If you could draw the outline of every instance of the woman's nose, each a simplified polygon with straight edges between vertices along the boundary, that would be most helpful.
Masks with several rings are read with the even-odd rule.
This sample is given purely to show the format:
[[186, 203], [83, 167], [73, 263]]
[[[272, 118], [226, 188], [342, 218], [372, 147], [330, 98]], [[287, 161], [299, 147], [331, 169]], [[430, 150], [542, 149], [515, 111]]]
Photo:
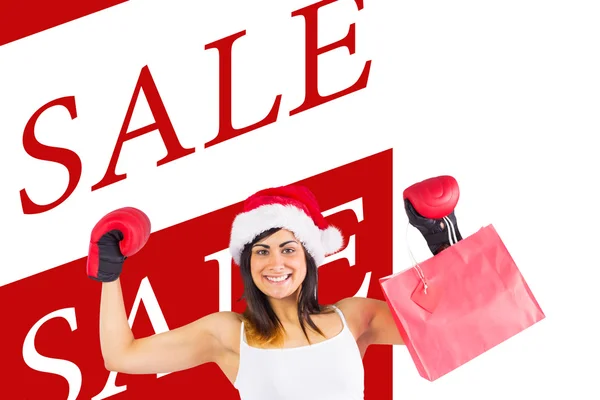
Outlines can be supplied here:
[[284, 268], [284, 262], [283, 257], [277, 252], [272, 253], [272, 254], [270, 258], [270, 262], [269, 269], [276, 271], [283, 270]]

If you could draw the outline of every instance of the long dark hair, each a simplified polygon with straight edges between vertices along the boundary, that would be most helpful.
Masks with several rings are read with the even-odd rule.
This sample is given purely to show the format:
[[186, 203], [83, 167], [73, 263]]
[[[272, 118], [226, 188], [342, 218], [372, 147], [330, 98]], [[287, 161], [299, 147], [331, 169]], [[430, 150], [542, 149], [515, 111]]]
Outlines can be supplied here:
[[[282, 228], [272, 228], [256, 236], [253, 241], [245, 246], [242, 252], [240, 262], [240, 269], [244, 286], [244, 290], [242, 298], [246, 300], [247, 307], [243, 314], [247, 331], [247, 339], [250, 344], [264, 345], [271, 344], [282, 344], [284, 329], [279, 319], [273, 310], [266, 296], [255, 284], [252, 277], [250, 264], [253, 245], [280, 230]], [[301, 285], [297, 310], [301, 327], [305, 336], [310, 343], [307, 333], [305, 324], [321, 335], [325, 336], [312, 320], [311, 315], [334, 311], [329, 305], [320, 305], [318, 299], [318, 276], [317, 267], [313, 257], [303, 247], [306, 263], [306, 276]]]

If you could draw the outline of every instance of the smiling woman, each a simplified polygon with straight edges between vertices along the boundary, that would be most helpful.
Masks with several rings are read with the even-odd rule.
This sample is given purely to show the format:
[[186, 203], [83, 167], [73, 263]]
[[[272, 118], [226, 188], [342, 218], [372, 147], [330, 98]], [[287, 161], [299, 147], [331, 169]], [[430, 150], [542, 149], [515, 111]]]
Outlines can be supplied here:
[[[316, 198], [308, 189], [300, 186], [288, 186], [259, 191], [244, 202], [244, 209], [233, 222], [230, 243], [233, 258], [240, 265], [247, 308], [243, 315], [248, 344], [264, 348], [310, 344], [327, 337], [314, 321], [314, 316], [334, 313], [333, 307], [320, 306], [317, 297], [318, 266], [323, 262], [325, 255], [339, 251], [343, 244], [342, 234], [336, 227], [329, 224], [321, 214]], [[301, 334], [297, 336], [288, 334], [295, 331]], [[321, 337], [310, 337], [315, 334]]]
[[[152, 374], [173, 372], [212, 362], [216, 363], [240, 394], [242, 400], [345, 399], [364, 399], [364, 372], [362, 358], [370, 345], [404, 344], [386, 302], [374, 299], [355, 297], [342, 299], [335, 304], [321, 305], [318, 299], [318, 268], [324, 264], [325, 256], [341, 251], [344, 242], [341, 232], [324, 218], [314, 195], [305, 187], [292, 185], [262, 190], [249, 197], [232, 224], [229, 249], [243, 279], [246, 308], [243, 313], [219, 312], [208, 315], [182, 327], [141, 339], [134, 338], [125, 313], [119, 278], [125, 257], [132, 255], [144, 245], [149, 235], [149, 222], [144, 213], [129, 209], [109, 214], [95, 226], [92, 236], [94, 240], [90, 248], [88, 274], [92, 278], [103, 282], [100, 316], [100, 334], [102, 353], [108, 370], [133, 374]], [[421, 230], [428, 242], [435, 239], [440, 251], [449, 246], [448, 225], [441, 219], [429, 219], [416, 214], [409, 220]]]
[[[321, 336], [326, 337], [310, 316], [322, 313], [324, 309], [318, 303], [316, 296], [307, 296], [317, 291], [317, 268], [312, 256], [304, 251], [304, 247], [288, 229], [271, 228], [261, 234], [251, 243], [244, 248], [241, 259], [241, 271], [245, 289], [244, 294], [248, 307], [244, 315], [246, 324], [248, 344], [259, 347], [282, 346], [284, 342], [285, 329], [277, 315], [288, 309], [292, 315], [285, 318], [299, 323], [307, 342], [312, 343], [306, 329], [305, 322]], [[326, 306], [326, 312], [333, 312], [332, 308]], [[294, 293], [298, 293], [297, 299]]]

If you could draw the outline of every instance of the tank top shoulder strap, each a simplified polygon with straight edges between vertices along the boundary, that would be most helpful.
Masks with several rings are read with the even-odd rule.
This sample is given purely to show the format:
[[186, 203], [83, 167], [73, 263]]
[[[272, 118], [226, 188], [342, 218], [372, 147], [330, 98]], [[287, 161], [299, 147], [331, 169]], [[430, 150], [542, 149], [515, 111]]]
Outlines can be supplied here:
[[240, 329], [240, 350], [246, 344], [245, 339], [245, 335], [244, 322], [242, 319]]
[[334, 305], [332, 305], [333, 308], [337, 313], [340, 317], [342, 321], [343, 325], [343, 328], [348, 328], [347, 323], [343, 313], [339, 308]]

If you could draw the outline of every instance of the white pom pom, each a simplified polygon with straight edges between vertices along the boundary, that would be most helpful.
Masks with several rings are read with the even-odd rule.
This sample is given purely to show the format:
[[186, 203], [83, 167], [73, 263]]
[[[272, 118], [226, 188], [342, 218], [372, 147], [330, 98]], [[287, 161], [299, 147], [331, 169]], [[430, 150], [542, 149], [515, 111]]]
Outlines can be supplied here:
[[337, 227], [330, 225], [329, 227], [321, 231], [321, 240], [325, 253], [329, 255], [335, 253], [341, 249], [343, 245], [344, 241], [343, 236], [341, 232]]

